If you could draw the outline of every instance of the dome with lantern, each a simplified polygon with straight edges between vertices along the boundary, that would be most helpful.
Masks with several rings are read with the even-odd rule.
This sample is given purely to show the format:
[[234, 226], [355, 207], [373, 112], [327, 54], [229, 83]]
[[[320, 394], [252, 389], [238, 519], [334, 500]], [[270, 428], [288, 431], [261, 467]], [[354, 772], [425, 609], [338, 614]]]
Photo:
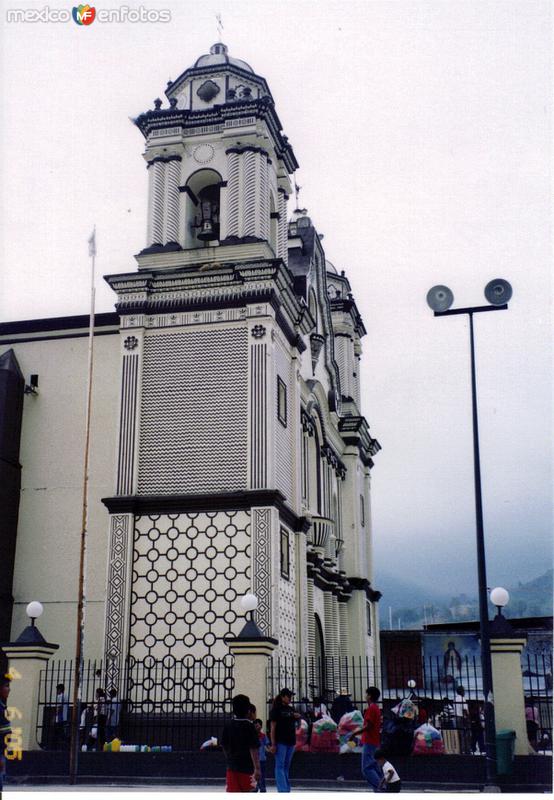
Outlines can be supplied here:
[[264, 98], [272, 99], [270, 91], [265, 79], [257, 75], [248, 63], [229, 54], [229, 48], [224, 43], [220, 42], [211, 46], [209, 53], [202, 55], [174, 81], [170, 81], [166, 89], [166, 96], [179, 110], [200, 111], [225, 104], [254, 101]]

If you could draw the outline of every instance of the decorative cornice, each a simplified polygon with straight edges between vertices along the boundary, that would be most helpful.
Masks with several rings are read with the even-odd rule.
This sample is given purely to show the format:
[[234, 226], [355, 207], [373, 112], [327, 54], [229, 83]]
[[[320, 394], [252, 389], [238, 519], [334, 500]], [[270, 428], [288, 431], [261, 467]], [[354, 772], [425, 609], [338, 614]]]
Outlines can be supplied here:
[[226, 155], [233, 153], [240, 154], [244, 152], [250, 152], [259, 153], [269, 158], [269, 155], [267, 151], [260, 147], [252, 145], [245, 145], [243, 146], [237, 146], [229, 148], [225, 151]]
[[[272, 136], [277, 157], [282, 159], [289, 174], [294, 172], [299, 166], [291, 146], [286, 137], [282, 133], [282, 127], [278, 117], [271, 96], [260, 97], [218, 105], [207, 109], [193, 111], [172, 107], [168, 109], [156, 109], [148, 111], [138, 116], [134, 122], [146, 138], [160, 128], [177, 127], [181, 128], [184, 137], [191, 128], [211, 126], [226, 123], [234, 119], [246, 116], [251, 116], [265, 121]], [[213, 72], [212, 67], [207, 72]]]
[[[219, 266], [209, 270], [195, 268], [158, 272], [145, 271], [107, 276], [106, 280], [118, 295], [117, 310], [122, 314], [146, 314], [195, 310], [222, 309], [266, 302], [270, 303], [275, 312], [275, 319], [290, 345], [302, 352], [307, 348], [300, 333], [303, 333], [303, 308], [294, 293], [290, 274], [281, 261], [276, 259], [271, 261], [260, 261]], [[295, 329], [296, 325], [300, 330], [299, 334]]]
[[313, 579], [314, 585], [324, 591], [329, 591], [336, 596], [342, 602], [347, 602], [351, 595], [352, 588], [343, 573], [337, 571], [331, 568], [325, 563], [325, 559], [320, 555], [309, 548], [306, 552], [307, 564], [307, 573], [308, 577]]
[[181, 513], [220, 510], [247, 510], [253, 507], [276, 507], [283, 523], [293, 531], [304, 532], [309, 529], [309, 522], [306, 518], [297, 516], [285, 503], [285, 496], [278, 490], [247, 490], [243, 491], [213, 494], [161, 495], [137, 495], [102, 498], [102, 502], [111, 514], [130, 513], [136, 515], [142, 515], [166, 513]]
[[367, 332], [362, 319], [355, 302], [352, 297], [344, 298], [329, 298], [329, 304], [331, 313], [340, 312], [350, 314], [354, 329], [358, 334], [360, 338], [366, 335]]
[[369, 426], [365, 418], [361, 416], [348, 415], [339, 419], [339, 431], [345, 444], [355, 446], [358, 448], [362, 462], [371, 468], [374, 465], [371, 457], [376, 455], [381, 449], [380, 443], [369, 434]]
[[352, 589], [357, 590], [365, 591], [367, 598], [373, 602], [378, 602], [382, 596], [381, 592], [373, 589], [369, 580], [365, 578], [353, 577], [348, 577], [347, 579]]
[[175, 154], [168, 156], [157, 156], [147, 161], [147, 167], [157, 162], [163, 163], [167, 163], [173, 161], [182, 161], [182, 156]]

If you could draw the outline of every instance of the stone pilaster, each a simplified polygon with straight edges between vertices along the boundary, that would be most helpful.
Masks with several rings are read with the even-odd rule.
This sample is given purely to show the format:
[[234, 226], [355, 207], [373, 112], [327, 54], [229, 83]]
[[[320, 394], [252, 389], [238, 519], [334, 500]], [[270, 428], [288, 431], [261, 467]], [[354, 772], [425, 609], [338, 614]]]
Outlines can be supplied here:
[[284, 189], [280, 188], [278, 190], [278, 211], [279, 215], [278, 228], [278, 232], [277, 255], [286, 263], [288, 263], [288, 231], [287, 208], [287, 200], [288, 198]]
[[521, 653], [526, 643], [526, 638], [518, 638], [514, 636], [503, 638], [491, 638], [490, 642], [492, 666], [495, 718], [496, 730], [509, 729], [515, 731], [516, 735], [515, 746], [515, 755], [528, 755], [531, 751], [526, 730], [525, 707], [521, 663]]
[[174, 158], [168, 162], [166, 170], [165, 203], [164, 238], [164, 244], [170, 242], [178, 243], [180, 238], [180, 195], [179, 188], [181, 168], [181, 162], [180, 158]]
[[162, 245], [164, 238], [164, 227], [163, 223], [164, 211], [165, 177], [165, 173], [166, 163], [160, 160], [156, 160], [148, 165], [149, 175], [149, 191], [148, 214], [147, 237], [147, 247], [155, 244]]
[[268, 661], [279, 640], [269, 637], [245, 637], [241, 635], [233, 639], [225, 639], [231, 653], [235, 657], [234, 672], [234, 694], [244, 694], [248, 696], [252, 704], [256, 706], [258, 716], [265, 726], [267, 719], [267, 673]]
[[44, 642], [22, 643], [15, 642], [1, 646], [8, 659], [9, 665], [9, 672], [12, 677], [8, 702], [9, 715], [12, 721], [12, 747], [23, 751], [40, 750], [36, 737], [36, 729], [39, 707], [40, 672], [46, 667], [49, 660], [54, 653], [58, 649], [58, 645]]

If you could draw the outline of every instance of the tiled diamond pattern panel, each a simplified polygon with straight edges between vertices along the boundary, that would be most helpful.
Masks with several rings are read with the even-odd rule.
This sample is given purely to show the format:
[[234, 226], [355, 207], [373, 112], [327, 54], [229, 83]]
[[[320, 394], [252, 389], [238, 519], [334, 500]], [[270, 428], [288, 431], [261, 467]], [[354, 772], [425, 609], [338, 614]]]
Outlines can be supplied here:
[[146, 336], [144, 344], [138, 493], [143, 494], [200, 493], [245, 489], [247, 485], [247, 332], [243, 329], [218, 329]]
[[141, 516], [135, 518], [130, 627], [130, 655], [138, 662], [160, 661], [170, 655], [179, 661], [188, 654], [200, 659], [209, 654], [222, 659], [229, 651], [222, 639], [230, 634], [237, 635], [245, 622], [238, 599], [250, 589], [250, 513], [245, 511], [232, 512], [210, 512]]
[[256, 612], [256, 621], [261, 631], [268, 636], [272, 636], [271, 619], [271, 510], [267, 508], [253, 508], [252, 514], [252, 590], [258, 599], [258, 606]]

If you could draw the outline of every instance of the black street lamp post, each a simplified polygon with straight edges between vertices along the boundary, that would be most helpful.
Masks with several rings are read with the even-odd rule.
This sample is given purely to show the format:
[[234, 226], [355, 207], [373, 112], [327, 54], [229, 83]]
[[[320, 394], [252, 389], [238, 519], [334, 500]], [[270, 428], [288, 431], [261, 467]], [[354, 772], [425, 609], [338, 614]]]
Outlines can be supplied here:
[[473, 317], [475, 313], [507, 309], [512, 293], [511, 284], [501, 279], [497, 279], [488, 283], [485, 289], [485, 295], [490, 304], [484, 306], [450, 309], [454, 298], [452, 292], [446, 286], [435, 286], [427, 293], [427, 301], [436, 317], [465, 314], [469, 317], [471, 368], [474, 472], [477, 555], [479, 608], [482, 672], [482, 687], [484, 699], [486, 765], [487, 781], [494, 781], [497, 775], [496, 756], [496, 739], [491, 660], [486, 569], [480, 463], [474, 336]]

